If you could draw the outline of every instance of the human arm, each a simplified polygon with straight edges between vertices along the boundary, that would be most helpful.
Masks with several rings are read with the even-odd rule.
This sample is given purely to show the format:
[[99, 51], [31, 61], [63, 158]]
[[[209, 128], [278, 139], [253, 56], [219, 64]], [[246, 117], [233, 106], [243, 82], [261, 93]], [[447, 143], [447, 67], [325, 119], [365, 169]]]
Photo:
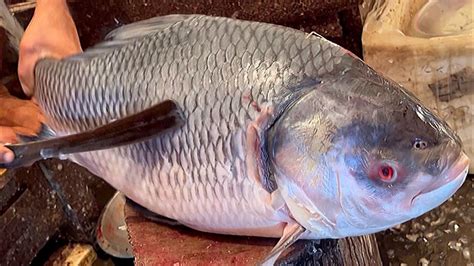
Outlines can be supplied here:
[[[23, 89], [26, 95], [30, 96], [34, 96], [34, 67], [38, 60], [47, 57], [59, 59], [74, 54], [82, 52], [77, 30], [70, 14], [65, 0], [38, 0], [34, 14], [20, 42], [20, 47], [18, 69], [18, 75]], [[8, 149], [3, 146], [2, 143], [17, 143], [17, 134], [28, 135], [35, 135], [40, 128], [40, 124], [44, 119], [40, 109], [34, 100], [20, 100], [12, 97], [4, 89], [0, 97], [0, 163], [8, 163], [14, 159], [14, 154]]]
[[24, 91], [26, 95], [31, 96], [34, 94], [34, 68], [37, 61], [46, 57], [57, 58], [59, 59], [74, 54], [82, 52], [77, 30], [74, 23], [65, 0], [38, 0], [34, 14], [21, 40], [18, 69], [18, 75]]

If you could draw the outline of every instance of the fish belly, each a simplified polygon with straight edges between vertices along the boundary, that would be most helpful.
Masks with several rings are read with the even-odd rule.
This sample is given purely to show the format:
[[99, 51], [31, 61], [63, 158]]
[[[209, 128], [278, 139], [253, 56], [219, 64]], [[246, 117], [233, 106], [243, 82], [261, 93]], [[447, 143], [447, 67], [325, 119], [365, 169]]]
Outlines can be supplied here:
[[[134, 201], [156, 213], [178, 221], [187, 226], [202, 231], [227, 234], [277, 237], [281, 236], [284, 220], [284, 214], [272, 208], [270, 195], [254, 180], [245, 174], [246, 168], [245, 161], [238, 158], [231, 160], [216, 160], [212, 163], [205, 160], [211, 159], [197, 148], [184, 153], [187, 147], [177, 147], [169, 154], [159, 149], [151, 150], [164, 140], [155, 140], [121, 148], [79, 155], [73, 160], [84, 166], [113, 185]], [[191, 160], [200, 160], [199, 164], [189, 167]], [[225, 149], [224, 145], [215, 148]]]

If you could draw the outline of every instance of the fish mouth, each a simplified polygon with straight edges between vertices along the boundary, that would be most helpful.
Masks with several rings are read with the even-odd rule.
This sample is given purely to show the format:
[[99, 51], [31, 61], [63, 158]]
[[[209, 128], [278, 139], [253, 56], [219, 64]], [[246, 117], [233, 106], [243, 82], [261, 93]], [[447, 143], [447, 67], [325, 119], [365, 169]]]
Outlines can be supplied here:
[[[467, 174], [470, 162], [470, 160], [465, 153], [461, 153], [461, 154], [458, 158], [454, 163], [453, 166], [448, 169], [447, 170], [445, 175], [443, 176], [447, 176], [440, 182], [441, 183], [435, 182], [439, 184], [436, 185], [441, 185], [446, 184], [464, 177]], [[422, 191], [422, 193], [429, 193], [437, 189], [437, 187], [431, 186]]]
[[464, 153], [463, 152], [454, 165], [449, 171], [448, 169], [448, 176], [449, 182], [458, 178], [462, 175], [464, 174], [468, 175], [467, 174], [470, 164], [470, 160], [466, 154]]
[[[463, 184], [468, 173], [469, 168], [470, 160], [465, 153], [462, 153], [454, 163], [453, 166], [448, 169], [443, 176], [446, 177], [442, 179], [425, 188], [416, 194], [412, 199], [411, 203], [413, 204], [415, 200], [422, 196], [426, 196], [430, 194], [434, 195], [439, 191], [445, 189], [447, 186], [453, 193]], [[446, 195], [446, 192], [442, 193]]]

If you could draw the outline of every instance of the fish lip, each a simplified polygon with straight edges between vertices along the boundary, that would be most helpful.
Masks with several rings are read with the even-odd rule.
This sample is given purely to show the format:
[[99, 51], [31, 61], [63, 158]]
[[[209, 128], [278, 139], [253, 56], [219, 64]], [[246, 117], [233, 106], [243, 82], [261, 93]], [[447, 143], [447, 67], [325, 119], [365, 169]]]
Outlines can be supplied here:
[[459, 182], [461, 186], [467, 174], [469, 168], [470, 160], [465, 153], [462, 153], [455, 162], [453, 167], [446, 170], [443, 175], [447, 177], [437, 182], [436, 182], [430, 186], [421, 190], [413, 197], [411, 201], [412, 206], [414, 202], [419, 196], [428, 194], [433, 192], [442, 187], [442, 185], [446, 185], [463, 179], [462, 182]]
[[[467, 172], [469, 168], [470, 163], [470, 159], [468, 157], [465, 153], [461, 153], [461, 154], [455, 162], [454, 161], [453, 167], [447, 169], [443, 175], [447, 177], [441, 181], [445, 184], [452, 182], [459, 179], [460, 177], [461, 179], [463, 175], [467, 175]], [[428, 193], [436, 189], [437, 188], [430, 189], [428, 188], [422, 191], [424, 193]]]

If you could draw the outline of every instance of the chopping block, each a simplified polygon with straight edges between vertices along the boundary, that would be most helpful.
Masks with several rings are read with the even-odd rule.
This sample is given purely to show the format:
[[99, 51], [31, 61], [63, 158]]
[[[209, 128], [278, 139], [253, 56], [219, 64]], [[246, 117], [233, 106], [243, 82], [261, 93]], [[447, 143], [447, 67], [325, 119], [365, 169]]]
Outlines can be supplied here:
[[[244, 237], [220, 235], [201, 232], [180, 226], [170, 226], [153, 222], [140, 215], [134, 208], [127, 204], [124, 208], [125, 218], [136, 265], [257, 265], [267, 256], [278, 240], [270, 238]], [[335, 240], [330, 239], [318, 240], [301, 240], [297, 242], [284, 252], [274, 265], [383, 265], [374, 235], [365, 236]]]

